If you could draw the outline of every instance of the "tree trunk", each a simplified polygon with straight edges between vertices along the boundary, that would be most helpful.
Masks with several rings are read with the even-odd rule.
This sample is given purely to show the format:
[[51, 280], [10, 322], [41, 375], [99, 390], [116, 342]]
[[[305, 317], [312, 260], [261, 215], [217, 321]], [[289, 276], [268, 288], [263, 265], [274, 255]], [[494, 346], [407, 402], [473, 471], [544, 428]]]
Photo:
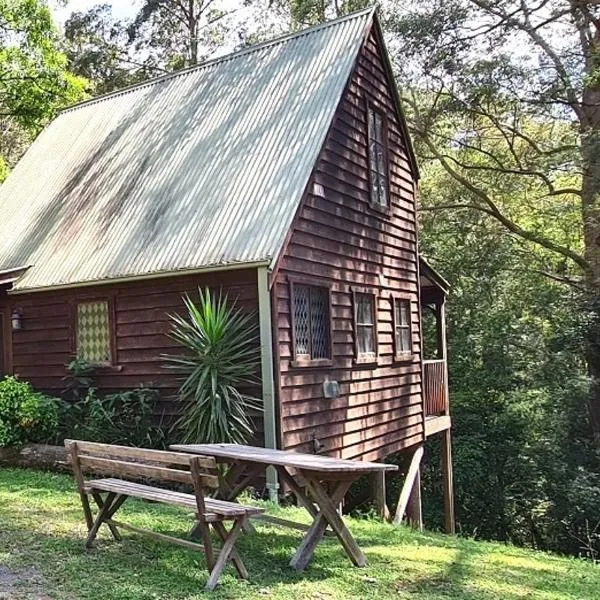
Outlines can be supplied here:
[[195, 8], [196, 0], [189, 0], [189, 14], [188, 18], [189, 40], [189, 64], [185, 66], [196, 66], [198, 63], [198, 19], [195, 13]]
[[[595, 443], [600, 446], [600, 118], [595, 110], [590, 114], [586, 114], [587, 122], [582, 128], [581, 153], [583, 177], [582, 182], [582, 211], [584, 234], [584, 251], [589, 267], [585, 275], [586, 304], [589, 317], [587, 324], [585, 353], [589, 374], [592, 380], [592, 387], [589, 403], [590, 420]], [[583, 97], [596, 95], [590, 92]], [[587, 101], [594, 101], [591, 97]], [[591, 107], [596, 105], [587, 104]]]

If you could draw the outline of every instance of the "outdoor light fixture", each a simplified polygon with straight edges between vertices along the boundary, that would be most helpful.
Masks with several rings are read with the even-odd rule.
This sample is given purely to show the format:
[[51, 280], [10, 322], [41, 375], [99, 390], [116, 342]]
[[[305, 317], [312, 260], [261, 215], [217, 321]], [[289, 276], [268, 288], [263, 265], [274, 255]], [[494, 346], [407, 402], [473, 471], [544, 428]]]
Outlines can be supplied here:
[[15, 308], [12, 313], [11, 319], [12, 327], [12, 331], [18, 331], [23, 329], [23, 313], [21, 309]]

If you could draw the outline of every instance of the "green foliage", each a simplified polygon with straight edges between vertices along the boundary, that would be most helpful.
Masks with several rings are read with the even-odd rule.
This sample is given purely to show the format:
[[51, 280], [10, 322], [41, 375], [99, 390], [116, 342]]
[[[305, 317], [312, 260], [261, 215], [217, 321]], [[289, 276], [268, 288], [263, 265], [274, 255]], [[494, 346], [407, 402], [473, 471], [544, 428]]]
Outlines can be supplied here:
[[58, 109], [83, 98], [86, 81], [71, 74], [67, 69], [67, 59], [60, 49], [59, 37], [53, 22], [50, 10], [42, 0], [0, 0], [0, 103], [2, 107], [2, 114], [9, 117], [16, 125], [28, 131], [37, 131]]
[[0, 383], [0, 446], [18, 446], [28, 442], [44, 442], [56, 435], [59, 423], [59, 400], [45, 396], [38, 392], [34, 391], [31, 385], [14, 377], [5, 377]]
[[186, 295], [184, 302], [187, 312], [187, 316], [171, 315], [173, 326], [171, 336], [184, 350], [184, 354], [166, 356], [167, 366], [182, 374], [183, 382], [179, 391], [179, 398], [183, 405], [182, 415], [176, 426], [182, 431], [184, 441], [193, 443], [210, 442], [246, 443], [254, 433], [249, 411], [260, 410], [260, 401], [244, 393], [242, 389], [257, 384], [256, 378], [259, 362], [256, 316], [242, 311], [228, 304], [227, 297], [213, 295], [208, 288], [200, 291], [197, 304]]
[[89, 89], [96, 95], [110, 92], [144, 80], [155, 74], [155, 70], [135, 55], [134, 49], [128, 40], [126, 23], [113, 17], [110, 4], [98, 4], [85, 12], [74, 11], [65, 23], [66, 52], [70, 70], [86, 79], [89, 83]]
[[93, 386], [93, 382], [94, 366], [85, 360], [76, 357], [66, 365], [67, 375], [62, 379], [65, 383], [65, 388], [63, 392], [63, 398], [74, 404], [86, 396], [88, 392]]
[[69, 404], [63, 418], [65, 436], [90, 441], [139, 447], [161, 448], [165, 446], [165, 431], [162, 425], [153, 423], [153, 415], [160, 397], [156, 390], [141, 387], [132, 390], [100, 396], [94, 388], [90, 388], [80, 400], [73, 404]]
[[369, 0], [272, 0], [271, 4], [283, 12], [288, 19], [293, 28], [298, 28], [320, 24], [330, 19], [338, 17], [372, 6], [373, 3]]

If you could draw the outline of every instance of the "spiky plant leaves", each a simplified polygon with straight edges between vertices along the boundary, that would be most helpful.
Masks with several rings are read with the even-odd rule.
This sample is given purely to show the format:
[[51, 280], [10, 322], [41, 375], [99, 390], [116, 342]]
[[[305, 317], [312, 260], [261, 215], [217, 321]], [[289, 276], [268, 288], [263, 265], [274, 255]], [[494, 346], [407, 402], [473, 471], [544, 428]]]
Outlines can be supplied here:
[[181, 432], [185, 443], [246, 443], [254, 434], [249, 412], [262, 410], [262, 401], [239, 391], [258, 383], [257, 374], [260, 355], [258, 332], [255, 315], [244, 312], [228, 302], [227, 296], [214, 294], [207, 288], [199, 291], [199, 302], [195, 302], [187, 295], [183, 298], [187, 314], [183, 316], [176, 314], [169, 315], [172, 322], [171, 338], [185, 350], [181, 355], [165, 355], [166, 366], [182, 374], [182, 382], [177, 397], [183, 404], [182, 414], [174, 426]]

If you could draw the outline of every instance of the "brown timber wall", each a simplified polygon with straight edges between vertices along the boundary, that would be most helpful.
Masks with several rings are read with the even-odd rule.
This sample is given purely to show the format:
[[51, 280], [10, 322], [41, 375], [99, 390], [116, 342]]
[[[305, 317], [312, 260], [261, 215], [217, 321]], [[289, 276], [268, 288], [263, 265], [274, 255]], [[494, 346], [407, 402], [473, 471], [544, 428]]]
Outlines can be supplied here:
[[[162, 398], [160, 413], [166, 415], [175, 415], [177, 407], [172, 397], [178, 386], [176, 376], [164, 369], [163, 353], [176, 353], [178, 349], [167, 335], [171, 327], [167, 314], [184, 311], [182, 297], [186, 292], [197, 297], [199, 287], [209, 286], [213, 289], [222, 289], [231, 300], [236, 299], [240, 307], [253, 312], [258, 310], [256, 269], [218, 271], [203, 275], [167, 277], [144, 281], [14, 295], [1, 299], [9, 316], [15, 306], [22, 310], [24, 327], [22, 331], [12, 332], [12, 371], [38, 388], [56, 396], [64, 388], [65, 365], [75, 354], [75, 314], [77, 302], [86, 299], [108, 299], [112, 303], [113, 329], [113, 367], [97, 368], [94, 380], [102, 391], [115, 391], [129, 389], [142, 385], [158, 389]], [[260, 395], [260, 389], [251, 391]]]
[[[274, 282], [275, 310], [279, 356], [282, 442], [284, 448], [313, 452], [313, 437], [323, 444], [323, 453], [349, 458], [379, 459], [423, 440], [424, 434], [421, 382], [420, 336], [414, 179], [376, 36], [372, 33], [362, 52], [308, 189]], [[307, 277], [332, 287], [333, 366], [318, 368], [291, 366], [292, 350], [289, 277]], [[391, 182], [391, 209], [389, 213], [369, 206], [366, 101], [387, 114], [389, 131]], [[368, 367], [354, 363], [352, 286], [372, 288], [378, 295], [378, 360], [376, 366]], [[396, 293], [408, 294], [411, 298], [414, 359], [402, 363], [393, 361], [392, 314], [391, 297]], [[334, 399], [324, 399], [322, 384], [327, 377], [340, 383], [342, 396]], [[322, 186], [323, 194], [315, 195], [315, 184]]]

